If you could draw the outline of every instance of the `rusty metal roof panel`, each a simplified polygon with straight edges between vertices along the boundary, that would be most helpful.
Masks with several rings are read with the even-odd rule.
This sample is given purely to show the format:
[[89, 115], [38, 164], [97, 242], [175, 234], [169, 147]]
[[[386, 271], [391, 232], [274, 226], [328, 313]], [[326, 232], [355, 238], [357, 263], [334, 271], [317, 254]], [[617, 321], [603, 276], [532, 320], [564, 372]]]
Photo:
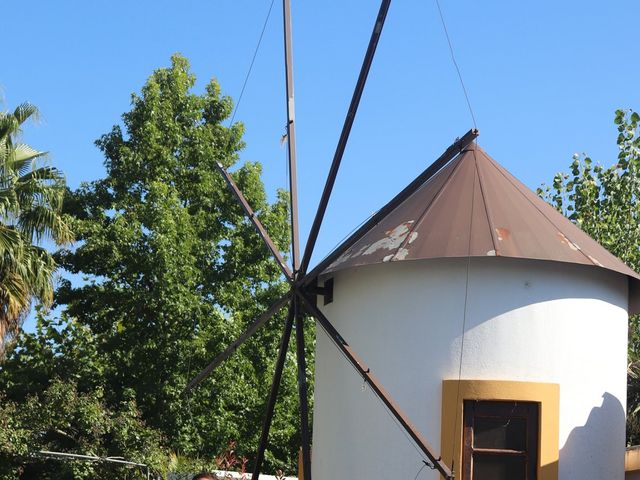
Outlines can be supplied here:
[[346, 268], [377, 263], [434, 258], [496, 256], [574, 263], [604, 268], [628, 276], [630, 280], [630, 295], [635, 311], [640, 310], [640, 276], [596, 242], [515, 178], [476, 145], [470, 146], [421, 186], [408, 198], [368, 231], [350, 248], [324, 271], [323, 275]]

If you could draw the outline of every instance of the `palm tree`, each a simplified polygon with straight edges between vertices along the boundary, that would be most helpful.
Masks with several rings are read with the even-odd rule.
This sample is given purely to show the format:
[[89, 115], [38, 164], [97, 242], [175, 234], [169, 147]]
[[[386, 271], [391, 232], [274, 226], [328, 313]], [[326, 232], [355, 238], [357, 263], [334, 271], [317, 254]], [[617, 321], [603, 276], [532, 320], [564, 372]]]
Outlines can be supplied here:
[[64, 176], [54, 167], [40, 165], [46, 152], [38, 151], [23, 143], [18, 143], [22, 125], [27, 119], [37, 117], [38, 109], [29, 103], [23, 103], [12, 112], [0, 112], [0, 353], [5, 342], [17, 333], [34, 300], [50, 307], [53, 297], [53, 277], [56, 267], [54, 259], [43, 246], [43, 242], [52, 241], [59, 245], [72, 241], [72, 233], [61, 212], [63, 198], [66, 186]]

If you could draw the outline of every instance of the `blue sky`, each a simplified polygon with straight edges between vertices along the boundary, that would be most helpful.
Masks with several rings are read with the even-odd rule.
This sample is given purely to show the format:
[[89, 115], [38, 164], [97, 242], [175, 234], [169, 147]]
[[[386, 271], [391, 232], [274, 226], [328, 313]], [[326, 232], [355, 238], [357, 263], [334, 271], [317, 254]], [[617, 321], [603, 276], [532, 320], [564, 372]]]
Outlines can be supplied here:
[[[50, 151], [51, 163], [65, 171], [71, 187], [103, 176], [102, 156], [92, 143], [111, 128], [129, 108], [130, 94], [139, 90], [154, 68], [168, 65], [171, 53], [180, 52], [190, 60], [200, 89], [210, 77], [217, 77], [225, 94], [238, 97], [271, 0], [109, 1], [23, 1], [3, 4], [3, 37], [10, 40], [4, 52], [0, 80], [3, 109], [11, 109], [26, 99], [39, 106], [43, 120], [25, 129], [25, 141], [37, 148]], [[606, 166], [614, 161], [616, 153], [613, 113], [616, 108], [640, 108], [637, 21], [640, 17], [640, 1], [622, 0], [614, 3], [589, 0], [518, 2], [440, 1], [481, 134], [478, 144], [532, 189], [551, 180], [555, 172], [567, 169], [574, 152], [586, 152]], [[396, 193], [437, 157], [452, 141], [473, 126], [450, 56], [435, 1], [396, 0], [391, 7], [312, 264], [331, 250], [349, 232]], [[292, 1], [298, 141], [301, 236], [304, 240], [311, 224], [379, 4], [363, 0]], [[286, 184], [285, 149], [278, 143], [285, 126], [281, 4], [276, 0], [252, 74], [235, 119], [245, 122], [247, 147], [241, 159], [262, 161], [266, 186], [271, 195]]]

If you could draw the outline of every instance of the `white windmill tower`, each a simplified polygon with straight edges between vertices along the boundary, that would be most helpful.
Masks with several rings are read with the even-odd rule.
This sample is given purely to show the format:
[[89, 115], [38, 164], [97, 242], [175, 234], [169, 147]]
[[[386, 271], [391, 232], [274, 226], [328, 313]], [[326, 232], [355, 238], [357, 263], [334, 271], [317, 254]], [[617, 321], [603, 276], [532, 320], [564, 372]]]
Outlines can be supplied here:
[[[513, 177], [473, 143], [427, 181], [415, 186], [378, 222], [349, 240], [350, 246], [318, 276], [331, 286], [331, 299], [321, 310], [359, 353], [426, 438], [441, 440], [434, 445], [446, 464], [455, 467], [457, 478], [483, 480], [623, 479], [624, 471], [628, 315], [639, 312], [640, 277]], [[321, 330], [317, 340], [313, 446], [314, 456], [332, 461], [314, 461], [314, 478], [327, 479], [337, 470], [346, 478], [373, 478], [383, 465], [400, 478], [413, 478], [421, 462], [372, 396], [362, 392], [360, 377], [350, 370]]]

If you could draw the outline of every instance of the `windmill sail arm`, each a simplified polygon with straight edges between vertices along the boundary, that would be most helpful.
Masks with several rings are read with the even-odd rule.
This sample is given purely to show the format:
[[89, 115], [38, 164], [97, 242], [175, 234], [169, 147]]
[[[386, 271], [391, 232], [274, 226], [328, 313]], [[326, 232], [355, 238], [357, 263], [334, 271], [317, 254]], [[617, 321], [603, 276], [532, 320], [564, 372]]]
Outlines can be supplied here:
[[382, 0], [359, 75], [336, 149], [326, 182], [310, 232], [300, 266], [301, 274], [305, 274], [310, 261], [331, 194], [339, 168], [353, 124], [370, 69], [385, 21], [391, 0]]
[[265, 453], [267, 446], [269, 433], [281, 380], [294, 321], [295, 313], [295, 309], [292, 301], [289, 307], [288, 315], [281, 340], [272, 383], [271, 386], [264, 419], [257, 453], [251, 480], [259, 480]]
[[266, 245], [288, 281], [292, 282], [293, 276], [292, 272], [287, 265], [275, 244], [268, 234], [243, 194], [231, 176], [221, 164], [216, 161], [216, 166], [223, 177], [229, 188], [243, 209], [259, 235]]
[[296, 342], [296, 352], [298, 371], [299, 403], [300, 407], [300, 423], [302, 450], [302, 461], [303, 479], [311, 479], [311, 456], [309, 420], [308, 393], [306, 377], [306, 364], [304, 338], [304, 319], [299, 310], [301, 306], [298, 299], [294, 297], [293, 304], [295, 312]]
[[215, 368], [228, 358], [266, 322], [286, 304], [290, 300], [291, 294], [287, 294], [274, 303], [270, 308], [261, 315], [230, 345], [208, 365], [193, 379], [186, 386], [185, 391], [189, 391], [199, 385], [202, 381], [208, 377]]
[[300, 255], [300, 251], [298, 216], [297, 169], [296, 136], [295, 119], [292, 42], [291, 9], [290, 0], [283, 0], [285, 66], [286, 76], [285, 74], [286, 94], [287, 100], [286, 104], [287, 110], [287, 131], [286, 135], [289, 167], [289, 186], [290, 204], [291, 236], [291, 264], [295, 275], [299, 267]]
[[442, 460], [440, 456], [435, 454], [433, 448], [418, 430], [401, 408], [394, 400], [382, 384], [339, 333], [323, 313], [315, 306], [315, 302], [300, 294], [298, 295], [308, 312], [315, 317], [320, 325], [333, 342], [341, 351], [352, 365], [369, 385], [378, 398], [383, 402], [386, 407], [432, 464], [434, 469], [438, 470], [443, 477], [448, 480], [454, 479], [453, 473]]

